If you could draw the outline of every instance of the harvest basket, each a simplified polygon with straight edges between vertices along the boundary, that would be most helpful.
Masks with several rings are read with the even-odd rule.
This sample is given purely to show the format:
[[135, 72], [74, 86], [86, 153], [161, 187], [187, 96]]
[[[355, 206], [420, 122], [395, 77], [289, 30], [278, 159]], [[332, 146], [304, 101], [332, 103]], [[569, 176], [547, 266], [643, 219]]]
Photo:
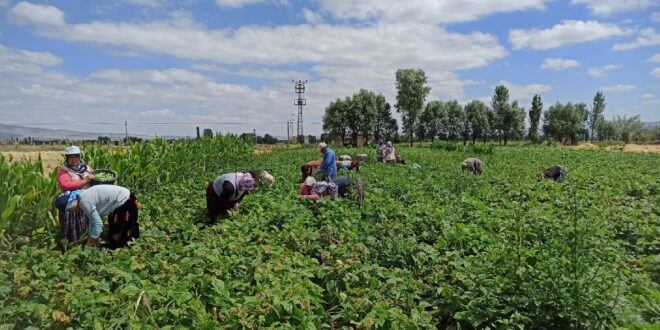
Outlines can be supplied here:
[[91, 181], [91, 186], [102, 184], [112, 184], [112, 185], [116, 184], [118, 174], [115, 171], [107, 169], [98, 169], [92, 172], [92, 174], [96, 177]]

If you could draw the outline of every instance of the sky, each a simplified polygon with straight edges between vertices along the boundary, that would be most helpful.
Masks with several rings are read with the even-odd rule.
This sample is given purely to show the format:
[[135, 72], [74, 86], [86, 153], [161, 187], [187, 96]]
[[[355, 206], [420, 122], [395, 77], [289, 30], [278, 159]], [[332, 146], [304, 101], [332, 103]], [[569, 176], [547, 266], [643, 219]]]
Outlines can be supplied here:
[[660, 121], [660, 0], [308, 0], [114, 0], [21, 1], [0, 0], [0, 123], [93, 132], [123, 133], [126, 121], [129, 134], [194, 136], [196, 126], [224, 133], [253, 132], [286, 137], [288, 120], [297, 118], [293, 80], [307, 80], [303, 114], [304, 134], [320, 135], [324, 108], [334, 99], [352, 95], [363, 88], [383, 94], [393, 106], [396, 102], [395, 70], [403, 68], [421, 68], [426, 72], [431, 90], [427, 101], [456, 99], [463, 104], [476, 99], [489, 103], [496, 85], [508, 86], [511, 98], [529, 110], [533, 94], [541, 95], [545, 109], [556, 102], [591, 103], [596, 92], [603, 91], [606, 101], [605, 117], [641, 115], [642, 121]]

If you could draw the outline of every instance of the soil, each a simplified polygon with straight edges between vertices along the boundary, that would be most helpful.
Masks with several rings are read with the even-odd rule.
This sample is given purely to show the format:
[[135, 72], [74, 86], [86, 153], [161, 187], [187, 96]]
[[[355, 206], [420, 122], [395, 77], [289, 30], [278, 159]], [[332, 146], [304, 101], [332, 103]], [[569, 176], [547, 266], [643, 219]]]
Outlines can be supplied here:
[[588, 143], [583, 143], [576, 146], [562, 146], [565, 148], [575, 150], [593, 150], [616, 151], [630, 152], [645, 153], [643, 152], [652, 153], [660, 153], [660, 145], [647, 145], [627, 144], [613, 145], [602, 147], [586, 142]]

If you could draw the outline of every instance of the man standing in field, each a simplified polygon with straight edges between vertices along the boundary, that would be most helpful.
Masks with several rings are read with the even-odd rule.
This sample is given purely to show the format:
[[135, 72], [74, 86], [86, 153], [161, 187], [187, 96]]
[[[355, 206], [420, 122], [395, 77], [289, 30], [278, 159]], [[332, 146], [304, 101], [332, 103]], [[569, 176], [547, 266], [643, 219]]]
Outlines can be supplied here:
[[321, 153], [323, 153], [323, 157], [320, 169], [323, 173], [323, 177], [324, 181], [329, 181], [336, 176], [337, 170], [336, 160], [335, 155], [333, 150], [328, 147], [326, 143], [321, 142], [318, 146]]

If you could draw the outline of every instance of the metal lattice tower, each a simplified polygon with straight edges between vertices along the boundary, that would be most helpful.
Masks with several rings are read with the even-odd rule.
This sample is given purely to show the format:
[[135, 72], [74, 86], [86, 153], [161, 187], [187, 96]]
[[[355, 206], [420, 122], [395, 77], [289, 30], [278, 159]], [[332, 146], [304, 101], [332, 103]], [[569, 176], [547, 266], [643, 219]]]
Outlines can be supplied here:
[[303, 96], [305, 91], [305, 85], [307, 82], [307, 80], [303, 81], [299, 80], [300, 81], [293, 81], [295, 87], [295, 91], [298, 95], [298, 98], [294, 100], [294, 105], [298, 107], [298, 114], [297, 129], [298, 143], [304, 143], [303, 120], [303, 108], [306, 104], [306, 100]]

